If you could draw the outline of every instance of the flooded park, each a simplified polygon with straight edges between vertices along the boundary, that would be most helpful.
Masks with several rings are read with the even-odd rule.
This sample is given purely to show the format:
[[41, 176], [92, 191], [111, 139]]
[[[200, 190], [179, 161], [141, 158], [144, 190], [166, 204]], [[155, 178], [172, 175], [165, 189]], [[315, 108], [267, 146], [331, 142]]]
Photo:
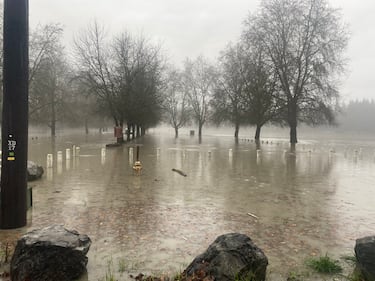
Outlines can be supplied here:
[[[47, 137], [29, 138], [29, 159], [43, 166], [45, 171], [42, 179], [29, 183], [33, 191], [33, 206], [28, 212], [28, 225], [20, 230], [0, 230], [0, 241], [14, 241], [27, 231], [53, 224], [60, 224], [88, 235], [93, 240], [89, 253], [88, 271], [82, 280], [102, 280], [111, 266], [118, 280], [129, 280], [129, 273], [174, 274], [182, 270], [218, 236], [225, 233], [236, 232], [248, 235], [265, 253], [269, 260], [268, 280], [285, 280], [288, 272], [302, 269], [306, 259], [327, 254], [337, 258], [343, 255], [353, 255], [355, 239], [375, 233], [375, 188], [375, 141], [368, 139], [354, 141], [349, 138], [325, 139], [301, 138], [295, 153], [290, 153], [288, 139], [265, 137], [258, 148], [249, 138], [240, 137], [237, 143], [230, 134], [215, 133], [204, 135], [200, 143], [198, 137], [183, 133], [176, 139], [172, 133], [153, 129], [145, 136], [122, 146], [104, 149], [106, 144], [113, 142], [113, 134], [73, 135], [58, 136], [54, 141]], [[143, 168], [140, 175], [136, 175], [133, 170], [136, 146], [140, 147], [140, 159]], [[79, 154], [66, 158], [66, 149], [72, 149], [79, 146]], [[54, 154], [53, 167], [46, 167], [47, 154]], [[63, 153], [62, 161], [57, 160], [58, 150]], [[178, 169], [188, 176], [184, 176], [171, 170]]]

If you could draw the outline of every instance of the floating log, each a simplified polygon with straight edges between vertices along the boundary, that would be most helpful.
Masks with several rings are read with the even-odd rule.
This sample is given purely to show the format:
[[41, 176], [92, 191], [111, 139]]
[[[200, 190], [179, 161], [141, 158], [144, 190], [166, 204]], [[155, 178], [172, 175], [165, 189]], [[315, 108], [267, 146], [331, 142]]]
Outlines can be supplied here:
[[187, 177], [187, 174], [180, 170], [176, 169], [173, 168], [172, 171], [176, 172], [182, 176]]

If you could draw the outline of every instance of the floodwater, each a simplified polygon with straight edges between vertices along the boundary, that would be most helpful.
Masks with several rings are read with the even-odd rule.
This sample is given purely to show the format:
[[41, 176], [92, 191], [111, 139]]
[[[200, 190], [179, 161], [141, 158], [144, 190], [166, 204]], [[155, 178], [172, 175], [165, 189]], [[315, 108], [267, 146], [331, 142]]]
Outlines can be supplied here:
[[[27, 231], [52, 224], [60, 224], [88, 235], [93, 240], [89, 254], [88, 273], [81, 280], [95, 281], [103, 279], [110, 269], [118, 280], [129, 280], [129, 273], [174, 274], [185, 268], [195, 256], [203, 252], [216, 237], [224, 233], [239, 232], [248, 235], [265, 253], [269, 259], [268, 280], [285, 280], [289, 271], [297, 271], [304, 267], [304, 261], [310, 257], [328, 254], [336, 258], [353, 253], [355, 239], [375, 233], [375, 154], [375, 140], [353, 141], [343, 139], [319, 141], [314, 139], [302, 140], [297, 146], [296, 153], [290, 153], [287, 139], [266, 138], [258, 151], [256, 145], [247, 139], [242, 139], [237, 143], [229, 135], [216, 135], [204, 136], [200, 144], [197, 137], [182, 135], [176, 140], [172, 134], [162, 134], [155, 130], [145, 137], [117, 148], [106, 149], [104, 155], [101, 148], [113, 141], [112, 135], [70, 136], [58, 137], [53, 144], [50, 138], [29, 139], [29, 159], [41, 164], [46, 170], [42, 180], [28, 183], [33, 187], [33, 207], [28, 213], [28, 226], [21, 229], [0, 231], [1, 241], [16, 239]], [[143, 167], [141, 175], [134, 174], [132, 167], [135, 160], [136, 146], [140, 146], [140, 160]], [[65, 152], [67, 148], [72, 149], [74, 145], [80, 147], [80, 155], [67, 160]], [[46, 159], [49, 152], [54, 155], [54, 168], [46, 168]], [[63, 151], [63, 162], [57, 161], [56, 151]], [[172, 171], [172, 167], [187, 173], [186, 177]], [[133, 147], [133, 159], [128, 153]]]

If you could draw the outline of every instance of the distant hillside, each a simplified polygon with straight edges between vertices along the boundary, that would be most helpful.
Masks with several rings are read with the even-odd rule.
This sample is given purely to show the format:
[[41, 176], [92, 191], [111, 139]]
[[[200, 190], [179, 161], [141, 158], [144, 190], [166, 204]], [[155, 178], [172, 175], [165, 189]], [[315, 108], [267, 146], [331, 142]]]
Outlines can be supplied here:
[[371, 133], [375, 133], [375, 100], [364, 100], [358, 101], [351, 101], [343, 108], [342, 113], [338, 116], [337, 120], [339, 124], [339, 128], [346, 131], [358, 131]]

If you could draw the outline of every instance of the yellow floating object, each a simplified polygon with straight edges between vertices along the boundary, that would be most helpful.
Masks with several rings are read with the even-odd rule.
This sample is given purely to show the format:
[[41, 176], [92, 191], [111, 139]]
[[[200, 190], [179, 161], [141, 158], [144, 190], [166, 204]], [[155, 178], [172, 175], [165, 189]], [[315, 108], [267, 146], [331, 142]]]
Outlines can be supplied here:
[[133, 166], [133, 170], [139, 175], [142, 169], [142, 165], [140, 161], [136, 161]]

